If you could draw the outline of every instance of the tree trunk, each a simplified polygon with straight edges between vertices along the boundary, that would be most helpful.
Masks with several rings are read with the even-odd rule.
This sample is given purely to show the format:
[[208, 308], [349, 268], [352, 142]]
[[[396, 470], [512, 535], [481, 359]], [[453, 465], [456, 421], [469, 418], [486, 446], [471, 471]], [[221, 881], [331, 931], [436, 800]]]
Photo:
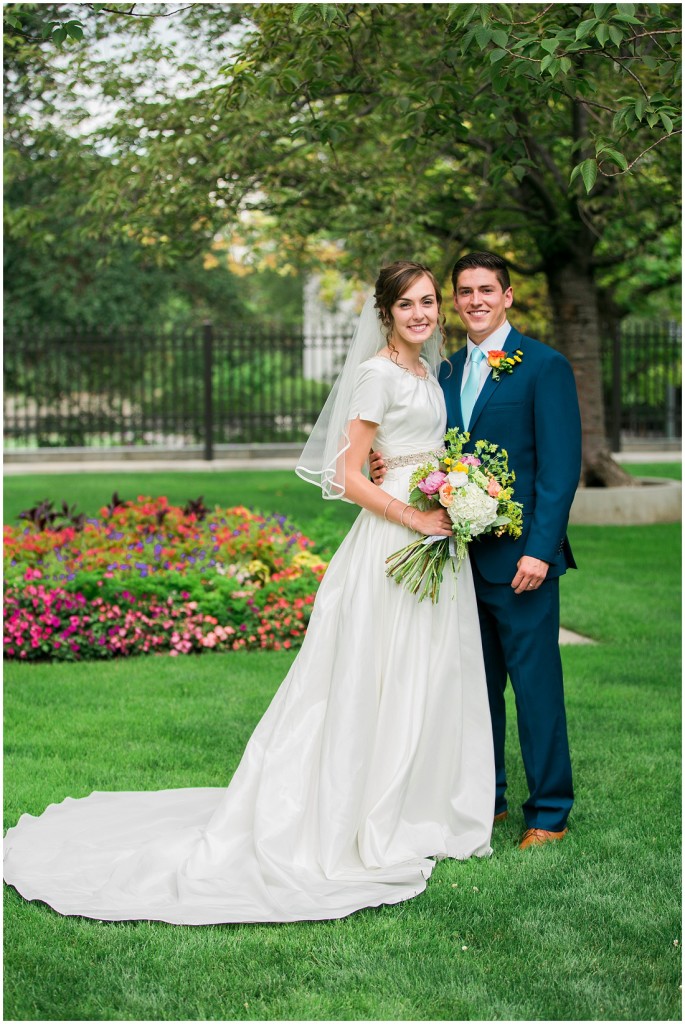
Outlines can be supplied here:
[[577, 261], [570, 260], [549, 265], [545, 269], [553, 311], [556, 345], [569, 360], [573, 367], [577, 385], [582, 423], [583, 461], [580, 486], [624, 486], [634, 483], [634, 479], [613, 460], [606, 434], [602, 383], [600, 318], [597, 290], [591, 266], [581, 266]]

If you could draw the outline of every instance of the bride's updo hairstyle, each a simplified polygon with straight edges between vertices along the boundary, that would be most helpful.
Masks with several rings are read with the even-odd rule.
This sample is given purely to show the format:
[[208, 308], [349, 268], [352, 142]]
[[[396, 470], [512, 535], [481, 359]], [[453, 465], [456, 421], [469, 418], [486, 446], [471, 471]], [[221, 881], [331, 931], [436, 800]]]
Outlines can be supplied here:
[[[391, 311], [392, 306], [409, 287], [419, 278], [424, 275], [429, 278], [434, 287], [439, 312], [442, 304], [442, 293], [437, 280], [432, 272], [428, 267], [416, 262], [400, 260], [382, 268], [376, 281], [374, 295], [376, 308], [388, 343], [392, 349], [391, 338], [394, 323]], [[444, 330], [445, 322], [445, 314], [439, 313], [438, 323], [440, 328]]]

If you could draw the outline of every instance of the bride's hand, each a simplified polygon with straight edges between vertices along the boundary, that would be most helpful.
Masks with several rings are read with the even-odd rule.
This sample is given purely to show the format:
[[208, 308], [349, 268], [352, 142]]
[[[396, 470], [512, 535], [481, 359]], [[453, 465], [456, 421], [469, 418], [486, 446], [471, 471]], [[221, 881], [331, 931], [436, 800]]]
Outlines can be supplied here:
[[452, 535], [452, 529], [451, 522], [447, 513], [443, 508], [439, 508], [429, 511], [417, 511], [412, 515], [410, 524], [407, 516], [404, 517], [406, 525], [411, 525], [412, 529], [427, 536], [442, 536], [447, 537]]

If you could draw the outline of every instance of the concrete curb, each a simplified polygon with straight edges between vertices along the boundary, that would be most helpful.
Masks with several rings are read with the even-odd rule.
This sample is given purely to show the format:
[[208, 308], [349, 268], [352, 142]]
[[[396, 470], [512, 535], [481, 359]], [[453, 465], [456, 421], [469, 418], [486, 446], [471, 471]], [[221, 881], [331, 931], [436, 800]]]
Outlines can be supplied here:
[[634, 486], [611, 488], [584, 488], [577, 491], [570, 513], [570, 524], [575, 525], [641, 525], [678, 522], [682, 521], [682, 481], [656, 477], [636, 477], [638, 483]]

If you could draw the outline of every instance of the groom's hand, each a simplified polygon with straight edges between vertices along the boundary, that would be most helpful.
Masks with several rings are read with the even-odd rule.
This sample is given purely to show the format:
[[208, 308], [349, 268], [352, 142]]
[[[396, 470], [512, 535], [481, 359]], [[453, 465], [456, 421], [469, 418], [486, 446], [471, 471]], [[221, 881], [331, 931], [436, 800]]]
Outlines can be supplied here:
[[387, 471], [382, 454], [378, 452], [371, 451], [368, 458], [369, 465], [370, 477], [374, 484], [380, 485]]
[[511, 584], [516, 594], [520, 594], [530, 591], [538, 589], [546, 577], [549, 567], [549, 563], [531, 556], [523, 556], [519, 560], [517, 564], [518, 570]]

